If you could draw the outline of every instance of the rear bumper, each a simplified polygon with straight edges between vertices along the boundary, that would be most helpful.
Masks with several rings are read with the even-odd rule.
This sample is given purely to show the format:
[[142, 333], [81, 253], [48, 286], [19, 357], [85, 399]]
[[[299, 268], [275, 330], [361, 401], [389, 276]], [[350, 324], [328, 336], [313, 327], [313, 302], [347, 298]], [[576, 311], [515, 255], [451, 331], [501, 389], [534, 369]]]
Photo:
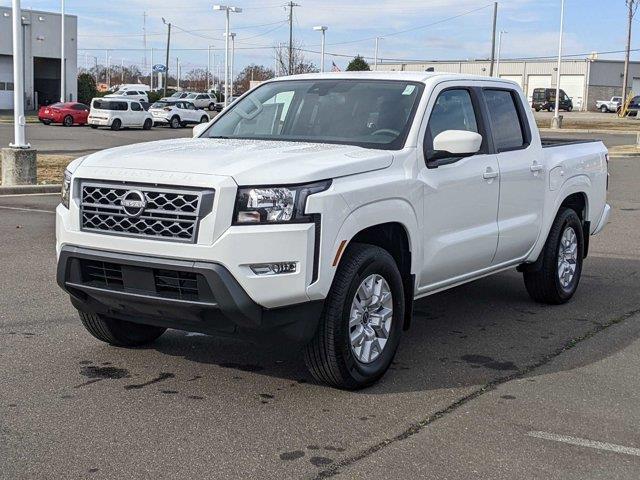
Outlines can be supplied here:
[[[133, 322], [208, 334], [224, 334], [259, 339], [285, 339], [290, 342], [307, 343], [315, 332], [324, 302], [308, 302], [285, 307], [267, 309], [254, 302], [229, 271], [222, 265], [211, 262], [187, 261], [101, 251], [64, 245], [60, 253], [57, 270], [57, 283], [70, 295], [73, 306], [84, 312], [100, 314]], [[114, 282], [96, 280], [97, 276], [87, 276], [87, 264], [104, 265], [104, 261], [119, 272]], [[188, 281], [191, 286], [197, 285], [197, 293], [186, 294], [183, 288]], [[159, 281], [158, 277], [169, 278], [172, 273], [180, 272], [174, 281]]]

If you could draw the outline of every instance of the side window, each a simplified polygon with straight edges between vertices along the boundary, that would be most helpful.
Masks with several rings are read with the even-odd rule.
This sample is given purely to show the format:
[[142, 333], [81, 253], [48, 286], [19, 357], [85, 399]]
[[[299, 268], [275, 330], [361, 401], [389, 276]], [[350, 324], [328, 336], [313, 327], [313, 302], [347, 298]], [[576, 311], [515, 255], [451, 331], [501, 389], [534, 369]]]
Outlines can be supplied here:
[[126, 95], [135, 95], [138, 93], [134, 91], [128, 91], [127, 90]]
[[425, 152], [428, 158], [434, 153], [433, 145], [433, 140], [439, 134], [447, 130], [461, 130], [479, 133], [476, 111], [474, 107], [470, 92], [465, 89], [451, 89], [443, 92], [439, 95], [433, 108], [428, 123], [424, 141]]
[[527, 142], [522, 120], [515, 102], [516, 102], [515, 92], [507, 90], [502, 90], [484, 89], [484, 96], [486, 101], [496, 148], [498, 152], [512, 150], [524, 147]]
[[204, 95], [198, 95], [197, 98], [199, 100], [205, 99], [207, 97]]
[[125, 111], [126, 111], [129, 109], [128, 104], [127, 102], [117, 102], [117, 106], [116, 110]]
[[187, 103], [187, 108], [190, 110], [195, 110], [195, 107], [193, 103]]
[[137, 102], [133, 102], [132, 104], [131, 102], [131, 110], [134, 111], [141, 111], [143, 110], [142, 106], [138, 103]]

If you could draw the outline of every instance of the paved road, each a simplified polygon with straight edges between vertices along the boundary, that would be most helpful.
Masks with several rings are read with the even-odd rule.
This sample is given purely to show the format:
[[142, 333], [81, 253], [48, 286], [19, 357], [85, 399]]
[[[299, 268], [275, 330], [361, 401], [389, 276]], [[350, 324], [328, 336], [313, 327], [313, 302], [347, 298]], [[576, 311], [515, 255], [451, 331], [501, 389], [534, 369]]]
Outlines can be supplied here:
[[[640, 350], [637, 312], [640, 305], [640, 197], [637, 186], [640, 170], [639, 159], [613, 159], [610, 200], [615, 210], [608, 230], [594, 238], [579, 291], [571, 304], [555, 307], [536, 305], [528, 299], [520, 275], [513, 271], [491, 277], [418, 301], [412, 329], [405, 336], [395, 363], [380, 384], [360, 392], [343, 392], [315, 384], [305, 370], [298, 351], [169, 331], [153, 347], [130, 350], [101, 345], [84, 331], [65, 296], [54, 283], [54, 196], [0, 197], [0, 441], [0, 479], [94, 478], [99, 479], [140, 478], [346, 478], [639, 478], [640, 456], [565, 443], [568, 438], [614, 444], [623, 448], [640, 448], [640, 407], [637, 378]], [[531, 432], [560, 436], [564, 441], [531, 436]]]
[[[87, 127], [76, 126], [69, 128], [56, 125], [47, 126], [40, 124], [27, 124], [27, 138], [33, 147], [44, 153], [57, 154], [67, 153], [81, 155], [108, 148], [135, 143], [172, 138], [187, 137], [191, 135], [191, 128], [173, 130], [167, 127], [158, 127], [148, 131], [136, 129], [129, 129], [116, 132], [105, 129], [93, 130]], [[542, 136], [549, 137], [590, 138], [602, 139], [608, 147], [619, 145], [636, 144], [636, 136], [625, 134], [581, 134], [544, 131]], [[9, 124], [0, 124], [0, 145], [5, 146], [12, 142], [13, 126]]]
[[[191, 135], [192, 128], [173, 129], [166, 127], [157, 127], [147, 131], [139, 129], [125, 129], [116, 132], [103, 128], [94, 130], [86, 126], [65, 127], [58, 125], [27, 124], [27, 129], [26, 133], [28, 142], [35, 148], [44, 153], [55, 154], [75, 154], [79, 156], [108, 148], [135, 143], [174, 138], [187, 137]], [[0, 145], [5, 146], [13, 140], [13, 124], [0, 124]]]

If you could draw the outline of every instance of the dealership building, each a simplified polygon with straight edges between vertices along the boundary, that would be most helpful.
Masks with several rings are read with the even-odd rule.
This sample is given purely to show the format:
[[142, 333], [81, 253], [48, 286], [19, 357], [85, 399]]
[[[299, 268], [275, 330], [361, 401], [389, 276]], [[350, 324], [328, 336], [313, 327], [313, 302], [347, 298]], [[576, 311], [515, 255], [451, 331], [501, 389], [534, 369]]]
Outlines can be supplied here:
[[[621, 95], [623, 77], [624, 61], [602, 60], [595, 58], [585, 59], [566, 59], [562, 61], [560, 80], [560, 86], [573, 101], [575, 110], [595, 110], [595, 101], [600, 100], [609, 100], [612, 96]], [[500, 63], [498, 72], [493, 71], [496, 76], [517, 82], [523, 89], [531, 103], [534, 88], [556, 88], [557, 61], [547, 60], [509, 60]], [[489, 75], [490, 60], [463, 60], [461, 61], [436, 61], [397, 63], [384, 62], [378, 65], [378, 70], [411, 71], [423, 71], [432, 69], [437, 72], [460, 73], [479, 75]], [[640, 96], [640, 62], [630, 62], [628, 90]]]
[[[43, 104], [59, 101], [60, 97], [61, 71], [61, 14], [22, 9], [22, 31], [24, 42], [24, 57], [23, 64], [25, 83], [25, 110], [32, 110]], [[14, 95], [12, 41], [12, 9], [8, 7], [0, 7], [0, 109], [12, 109]], [[66, 83], [66, 100], [77, 100], [77, 16], [65, 15]]]

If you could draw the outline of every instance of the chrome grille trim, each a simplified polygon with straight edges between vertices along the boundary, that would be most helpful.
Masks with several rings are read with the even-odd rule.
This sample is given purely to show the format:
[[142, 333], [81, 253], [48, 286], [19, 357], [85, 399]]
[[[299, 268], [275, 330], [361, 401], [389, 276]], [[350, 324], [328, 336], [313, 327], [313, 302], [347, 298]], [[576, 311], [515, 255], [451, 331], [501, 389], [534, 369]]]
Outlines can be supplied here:
[[[81, 230], [90, 232], [195, 244], [200, 220], [212, 211], [215, 190], [211, 189], [203, 190], [168, 186], [122, 183], [109, 183], [81, 181], [79, 197]], [[126, 213], [121, 201], [126, 194], [134, 189], [143, 194], [146, 204], [141, 214], [135, 217]]]

